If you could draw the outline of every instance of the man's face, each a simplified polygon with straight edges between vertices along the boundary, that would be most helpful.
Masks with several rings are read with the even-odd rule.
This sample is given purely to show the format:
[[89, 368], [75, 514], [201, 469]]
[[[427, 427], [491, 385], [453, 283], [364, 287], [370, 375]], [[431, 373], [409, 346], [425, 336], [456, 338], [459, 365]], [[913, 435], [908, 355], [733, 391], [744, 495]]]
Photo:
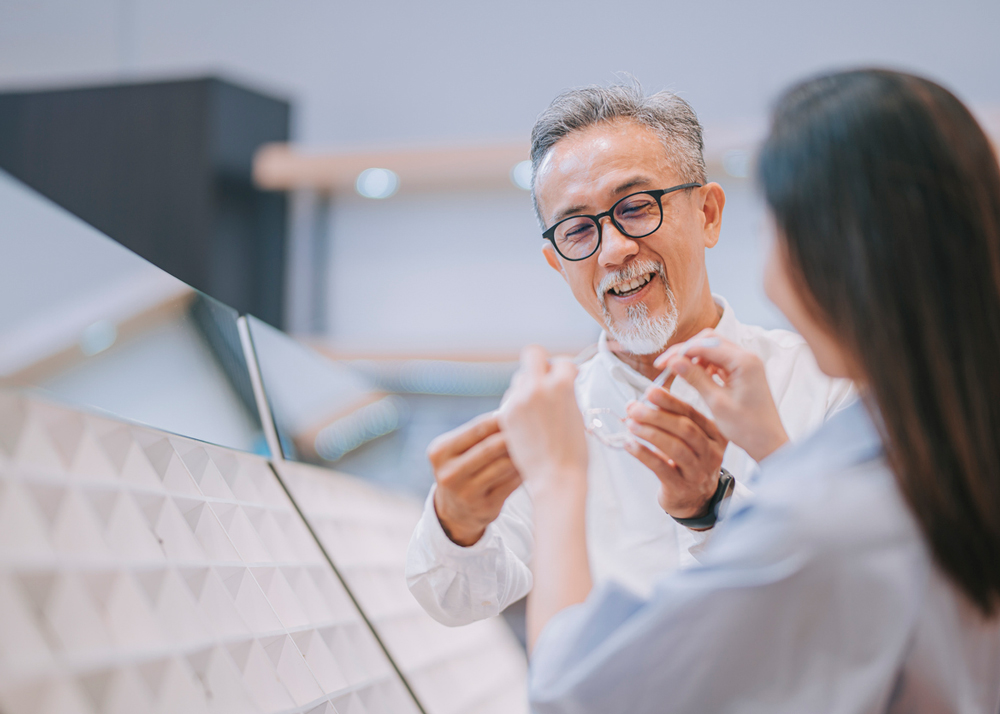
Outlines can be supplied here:
[[[564, 276], [578, 302], [629, 352], [647, 354], [662, 351], [674, 334], [685, 336], [703, 310], [708, 288], [703, 251], [717, 242], [724, 194], [717, 184], [663, 195], [663, 223], [655, 233], [640, 239], [629, 238], [618, 231], [609, 219], [602, 219], [602, 241], [598, 253], [582, 261], [566, 261], [546, 242], [544, 248], [547, 261]], [[671, 165], [661, 140], [649, 129], [630, 121], [592, 126], [562, 138], [540, 164], [535, 183], [539, 211], [547, 227], [571, 215], [595, 215], [605, 211], [624, 196], [643, 190], [665, 189], [686, 182]]]

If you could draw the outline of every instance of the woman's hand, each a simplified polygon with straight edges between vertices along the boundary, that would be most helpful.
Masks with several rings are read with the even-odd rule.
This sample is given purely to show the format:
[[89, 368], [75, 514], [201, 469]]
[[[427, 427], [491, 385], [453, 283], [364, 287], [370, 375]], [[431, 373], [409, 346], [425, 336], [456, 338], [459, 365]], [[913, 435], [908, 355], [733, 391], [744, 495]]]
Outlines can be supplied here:
[[532, 491], [565, 479], [582, 480], [584, 486], [587, 467], [587, 450], [583, 420], [575, 399], [574, 384], [577, 368], [570, 360], [555, 360], [550, 363], [549, 356], [543, 348], [531, 345], [522, 352], [521, 366], [512, 380], [510, 393], [499, 413], [500, 426], [512, 461]]
[[766, 378], [763, 362], [754, 354], [721, 337], [713, 330], [704, 330], [686, 343], [674, 345], [656, 360], [656, 366], [669, 368], [695, 388], [711, 410], [716, 424], [724, 436], [742, 448], [756, 461], [761, 461], [789, 440], [781, 421]]
[[505, 437], [510, 457], [532, 494], [535, 543], [532, 565], [534, 584], [527, 603], [526, 618], [529, 653], [546, 623], [562, 609], [585, 600], [592, 587], [586, 540], [587, 450], [583, 419], [575, 400], [574, 381], [578, 369], [568, 360], [550, 360], [546, 351], [539, 347], [528, 347], [522, 352], [521, 367], [513, 378], [510, 393], [499, 413], [501, 431]]

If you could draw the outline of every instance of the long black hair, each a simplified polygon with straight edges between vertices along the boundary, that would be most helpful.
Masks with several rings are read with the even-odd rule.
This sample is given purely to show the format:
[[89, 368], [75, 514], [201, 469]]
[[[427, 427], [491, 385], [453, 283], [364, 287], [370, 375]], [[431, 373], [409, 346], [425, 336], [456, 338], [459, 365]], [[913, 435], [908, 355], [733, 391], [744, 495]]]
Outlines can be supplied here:
[[1000, 606], [1000, 171], [992, 145], [966, 107], [946, 89], [921, 77], [883, 70], [861, 70], [821, 76], [790, 89], [779, 102], [758, 166], [759, 178], [801, 296], [813, 313], [847, 349], [864, 375], [866, 399], [877, 409], [887, 455], [900, 487], [940, 567], [985, 616], [996, 615]]

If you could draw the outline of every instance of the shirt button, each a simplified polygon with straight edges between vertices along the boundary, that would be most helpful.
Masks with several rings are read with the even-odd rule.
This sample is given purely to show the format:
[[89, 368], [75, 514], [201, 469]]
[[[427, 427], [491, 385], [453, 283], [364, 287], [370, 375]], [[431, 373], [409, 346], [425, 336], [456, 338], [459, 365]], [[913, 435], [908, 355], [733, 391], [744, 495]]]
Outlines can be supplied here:
[[491, 601], [483, 601], [481, 606], [488, 607], [492, 605]]

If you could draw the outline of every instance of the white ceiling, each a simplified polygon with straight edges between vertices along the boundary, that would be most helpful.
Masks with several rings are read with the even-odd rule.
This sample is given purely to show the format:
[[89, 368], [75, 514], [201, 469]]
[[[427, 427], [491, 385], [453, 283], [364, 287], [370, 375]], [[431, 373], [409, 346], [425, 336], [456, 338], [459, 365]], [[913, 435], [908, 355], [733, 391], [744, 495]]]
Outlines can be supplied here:
[[776, 93], [794, 79], [825, 69], [870, 63], [905, 68], [940, 79], [977, 107], [1000, 107], [1000, 42], [1000, 4], [994, 0], [959, 0], [947, 3], [926, 0], [809, 2], [805, 1], [613, 3], [595, 1], [510, 0], [490, 4], [455, 0], [387, 0], [380, 2], [317, 0], [6, 0], [0, 4], [0, 87], [221, 72], [296, 100], [296, 137], [309, 143], [340, 147], [447, 141], [524, 139], [536, 114], [564, 87], [611, 80], [617, 71], [633, 72], [649, 89], [673, 88], [691, 101], [714, 136], [742, 135], [760, 126]]

